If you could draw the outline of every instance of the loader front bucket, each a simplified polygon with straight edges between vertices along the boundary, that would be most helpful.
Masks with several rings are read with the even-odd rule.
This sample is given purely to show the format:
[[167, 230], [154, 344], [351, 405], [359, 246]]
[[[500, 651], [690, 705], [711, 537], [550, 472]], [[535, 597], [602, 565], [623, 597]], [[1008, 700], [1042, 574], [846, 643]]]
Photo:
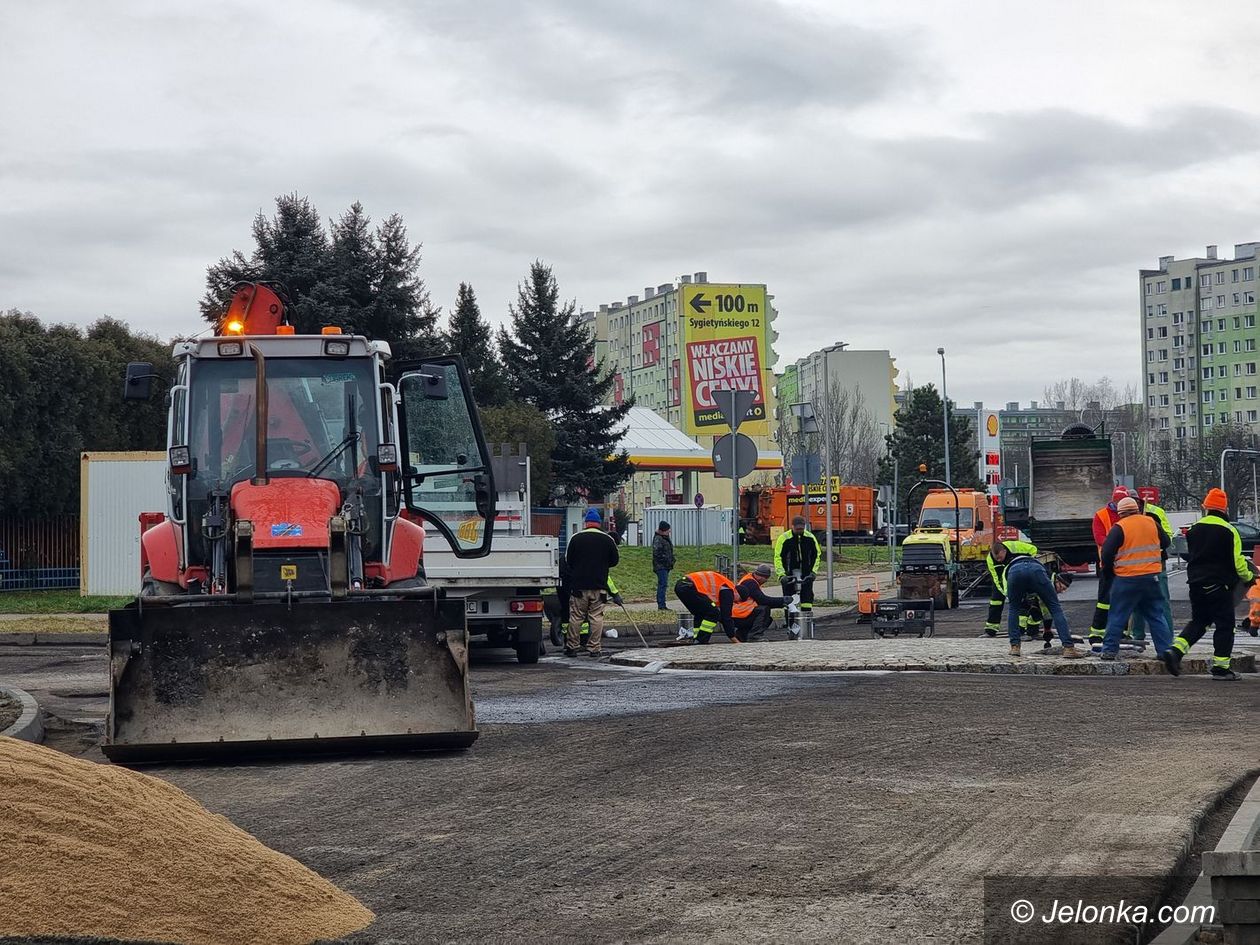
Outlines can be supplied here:
[[468, 683], [467, 635], [461, 602], [379, 599], [240, 604], [133, 605], [110, 613], [111, 700], [103, 751], [112, 761], [132, 763], [277, 754], [337, 753], [467, 747], [478, 737]]

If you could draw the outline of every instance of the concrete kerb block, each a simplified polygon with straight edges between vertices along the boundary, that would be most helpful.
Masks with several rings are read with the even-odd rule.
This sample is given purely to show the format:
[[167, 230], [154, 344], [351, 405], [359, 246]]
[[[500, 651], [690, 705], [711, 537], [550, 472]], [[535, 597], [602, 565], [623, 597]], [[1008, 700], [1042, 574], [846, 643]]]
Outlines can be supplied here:
[[23, 690], [11, 687], [0, 687], [0, 692], [21, 704], [21, 715], [11, 726], [0, 732], [0, 737], [11, 737], [35, 743], [43, 742], [44, 735], [41, 711], [33, 696]]
[[1220, 850], [1212, 852], [1205, 852], [1202, 857], [1203, 871], [1206, 875], [1214, 877], [1237, 876], [1254, 876], [1260, 885], [1260, 850], [1251, 850]]

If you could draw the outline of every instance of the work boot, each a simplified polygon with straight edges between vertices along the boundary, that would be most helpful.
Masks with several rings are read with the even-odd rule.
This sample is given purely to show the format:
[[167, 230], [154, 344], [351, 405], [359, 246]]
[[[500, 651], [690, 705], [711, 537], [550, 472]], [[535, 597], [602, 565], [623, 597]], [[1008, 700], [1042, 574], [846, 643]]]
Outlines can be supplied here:
[[602, 649], [588, 649], [587, 652], [591, 659], [599, 659], [603, 656]]
[[1065, 645], [1062, 650], [1062, 657], [1070, 659], [1079, 659], [1084, 658], [1084, 654], [1073, 645]]
[[1215, 666], [1210, 669], [1210, 675], [1213, 680], [1226, 681], [1232, 681], [1240, 679], [1240, 676], [1231, 669], [1225, 667]]
[[998, 632], [998, 628], [994, 627], [986, 626], [983, 631], [984, 635], [990, 638], [995, 638]]
[[580, 651], [576, 649], [571, 647], [566, 646], [563, 650], [563, 655], [567, 657], [576, 657]]
[[1103, 651], [1099, 653], [1099, 658], [1104, 661], [1115, 661], [1119, 658], [1117, 652], [1107, 651]]
[[1182, 655], [1181, 651], [1173, 647], [1171, 647], [1160, 656], [1170, 675], [1175, 676], [1181, 676], [1181, 671]]
[[1017, 643], [1010, 646], [1009, 651], [1010, 656], [1015, 657], [1021, 657], [1021, 645]]

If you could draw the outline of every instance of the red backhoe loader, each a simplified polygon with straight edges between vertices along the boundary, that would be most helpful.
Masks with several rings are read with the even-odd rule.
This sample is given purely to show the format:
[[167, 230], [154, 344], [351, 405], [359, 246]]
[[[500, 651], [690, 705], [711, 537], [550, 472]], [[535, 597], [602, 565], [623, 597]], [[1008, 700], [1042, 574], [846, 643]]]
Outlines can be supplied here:
[[[477, 736], [469, 685], [464, 607], [426, 586], [421, 565], [425, 529], [399, 515], [408, 508], [441, 534], [459, 557], [480, 557], [490, 550], [495, 492], [489, 458], [464, 368], [454, 357], [398, 365], [387, 379], [388, 345], [327, 326], [317, 335], [298, 335], [285, 320], [283, 301], [267, 284], [240, 285], [214, 336], [176, 343], [167, 432], [169, 464], [166, 519], [142, 533], [140, 595], [130, 606], [110, 613], [111, 699], [103, 750], [113, 761], [134, 762], [259, 754], [467, 747]], [[128, 364], [124, 398], [148, 399], [156, 374], [152, 364]]]

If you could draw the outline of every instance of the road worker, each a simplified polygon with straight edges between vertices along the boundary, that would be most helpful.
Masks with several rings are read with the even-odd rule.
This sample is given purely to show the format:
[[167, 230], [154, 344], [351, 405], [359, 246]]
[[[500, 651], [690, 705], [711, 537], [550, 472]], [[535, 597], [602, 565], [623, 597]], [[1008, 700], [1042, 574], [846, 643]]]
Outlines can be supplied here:
[[[993, 549], [991, 547], [985, 559], [992, 586], [984, 632], [988, 636], [995, 638], [1000, 629], [1002, 613], [1006, 600], [1005, 564], [998, 564], [994, 559]], [[1009, 539], [995, 543], [1005, 545], [1007, 552], [1035, 557], [1039, 551], [1034, 544], [1013, 539]], [[1020, 608], [1021, 629], [1027, 629], [1028, 611], [1021, 600], [1012, 605]]]
[[[1128, 489], [1128, 496], [1138, 501], [1140, 511], [1154, 520], [1159, 528], [1168, 538], [1170, 542], [1174, 534], [1172, 526], [1164, 510], [1153, 502], [1143, 500], [1136, 490]], [[1170, 629], [1174, 625], [1166, 570], [1167, 550], [1165, 550], [1161, 559], [1161, 569], [1157, 577], [1160, 586], [1165, 617]], [[1145, 621], [1139, 613], [1135, 613], [1131, 622], [1131, 635], [1134, 640], [1145, 640]]]
[[675, 585], [675, 594], [696, 620], [694, 643], [709, 644], [713, 632], [721, 626], [732, 643], [741, 643], [764, 633], [771, 608], [788, 606], [788, 599], [766, 596], [761, 588], [774, 574], [769, 564], [761, 564], [737, 584], [724, 574], [714, 571], [697, 571], [687, 575]]
[[[792, 519], [790, 530], [781, 534], [775, 543], [773, 558], [779, 574], [783, 594], [788, 597], [799, 595], [799, 607], [804, 612], [812, 611], [814, 599], [814, 584], [822, 550], [818, 539], [807, 528], [806, 518], [798, 515]], [[789, 636], [794, 639], [799, 637], [799, 627], [789, 626]]]
[[1257, 577], [1242, 551], [1241, 537], [1228, 518], [1228, 497], [1222, 489], [1211, 488], [1203, 501], [1203, 515], [1187, 532], [1187, 574], [1192, 618], [1162, 656], [1170, 674], [1179, 675], [1182, 658], [1203, 635], [1209, 623], [1214, 626], [1213, 643], [1214, 652], [1210, 674], [1216, 680], [1238, 680], [1231, 667], [1235, 613], [1235, 592], [1241, 584], [1251, 585]]
[[[1083, 654], [1075, 648], [1068, 621], [1060, 603], [1056, 586], [1042, 563], [1025, 551], [1012, 550], [1005, 541], [992, 546], [991, 551], [995, 564], [1003, 567], [1007, 596], [1014, 601], [1022, 601], [1030, 595], [1036, 595], [1048, 607], [1063, 647], [1063, 656], [1070, 658], [1081, 658]], [[1008, 638], [1011, 656], [1021, 656], [1022, 633], [1019, 622], [1019, 608], [1013, 605], [1008, 611]]]
[[[598, 509], [589, 509], [584, 518], [584, 529], [570, 538], [566, 551], [571, 596], [569, 626], [565, 637], [564, 656], [576, 656], [583, 649], [594, 659], [602, 655], [603, 615], [610, 569], [619, 563], [619, 553], [613, 537], [602, 530], [602, 516]], [[579, 629], [583, 623], [589, 621], [590, 633], [584, 647], [579, 637]]]
[[1141, 514], [1137, 500], [1127, 495], [1115, 504], [1119, 518], [1109, 531], [1100, 551], [1100, 560], [1105, 575], [1109, 581], [1110, 596], [1107, 625], [1100, 656], [1104, 660], [1116, 660], [1121, 637], [1131, 615], [1135, 612], [1142, 613], [1150, 629], [1157, 655], [1162, 659], [1171, 644], [1171, 631], [1163, 611], [1163, 601], [1157, 577], [1162, 569], [1162, 558], [1170, 540], [1151, 516]]
[[1089, 641], [1093, 644], [1102, 643], [1106, 631], [1110, 606], [1111, 578], [1105, 573], [1101, 563], [1101, 549], [1111, 529], [1119, 519], [1117, 504], [1128, 496], [1128, 489], [1123, 486], [1117, 486], [1109, 503], [1096, 511], [1092, 524], [1093, 537], [1099, 553], [1097, 572], [1097, 601], [1094, 615], [1089, 633]]

